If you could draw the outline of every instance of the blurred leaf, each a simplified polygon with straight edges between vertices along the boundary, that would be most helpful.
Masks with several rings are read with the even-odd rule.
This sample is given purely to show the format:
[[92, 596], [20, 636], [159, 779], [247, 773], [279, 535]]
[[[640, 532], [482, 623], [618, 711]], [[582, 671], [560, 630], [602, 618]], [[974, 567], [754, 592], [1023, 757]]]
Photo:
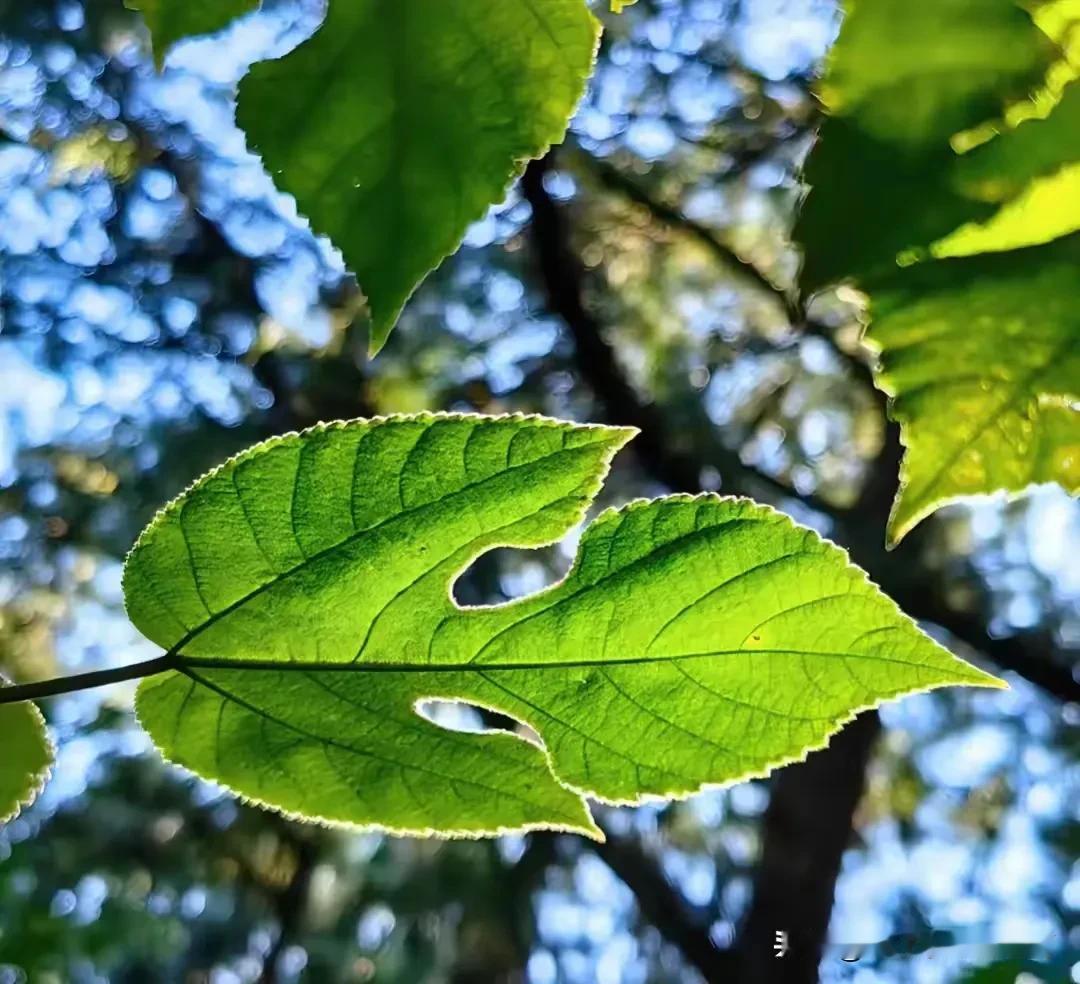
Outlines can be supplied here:
[[1001, 207], [984, 224], [968, 223], [933, 246], [936, 256], [961, 255], [1016, 248], [1045, 242], [1080, 229], [1080, 152], [1073, 137], [1080, 125], [1080, 81], [1069, 85], [1047, 117], [1028, 120], [961, 156], [957, 164], [957, 182], [969, 195]]
[[881, 348], [880, 386], [893, 397], [893, 413], [900, 424], [907, 449], [901, 468], [901, 486], [890, 521], [889, 538], [893, 543], [940, 505], [968, 495], [1000, 489], [1018, 494], [1033, 483], [1056, 481], [1072, 494], [1080, 491], [1080, 327], [1080, 236], [1073, 236], [1042, 247], [922, 264], [870, 282], [874, 317], [867, 339]]
[[3, 736], [3, 754], [0, 760], [0, 824], [18, 815], [22, 808], [31, 804], [47, 781], [53, 760], [53, 749], [46, 731], [44, 719], [35, 705], [28, 702], [0, 706], [0, 732]]
[[372, 311], [372, 350], [380, 349], [416, 284], [458, 246], [468, 226], [500, 199], [525, 162], [561, 139], [591, 70], [600, 27], [582, 0], [532, 0], [523, 4], [498, 0], [331, 0], [326, 21], [313, 38], [282, 59], [258, 64], [240, 86], [238, 118], [253, 147], [319, 233], [328, 235], [360, 282]]
[[[805, 172], [812, 189], [795, 232], [805, 248], [804, 282], [811, 288], [852, 276], [870, 293], [873, 322], [866, 336], [881, 352], [880, 388], [894, 397], [893, 410], [908, 450], [887, 537], [892, 544], [937, 507], [962, 497], [999, 491], [1020, 492], [1033, 483], [1056, 481], [1072, 493], [1080, 487], [1080, 325], [1073, 309], [1077, 246], [1072, 239], [1041, 249], [1018, 250], [1072, 231], [1080, 222], [1077, 157], [1071, 138], [1078, 109], [1076, 86], [1044, 92], [1043, 99], [1061, 99], [1046, 117], [982, 132], [974, 129], [1003, 114], [1009, 103], [1037, 89], [1060, 51], [1014, 0], [909, 2], [898, 0], [864, 0], [851, 9], [832, 56], [821, 94], [831, 114]], [[973, 256], [966, 261], [933, 262], [930, 253]], [[964, 155], [955, 148], [984, 140]]]
[[996, 206], [964, 193], [953, 178], [960, 158], [949, 143], [954, 136], [1000, 115], [1009, 101], [1022, 98], [1040, 84], [1058, 51], [1015, 0], [862, 0], [849, 12], [831, 56], [820, 94], [829, 114], [804, 173], [811, 190], [797, 225], [796, 238], [806, 248], [802, 278], [808, 290], [891, 266], [902, 251], [925, 247], [965, 222], [990, 215]]
[[[139, 717], [166, 756], [257, 801], [297, 815], [413, 833], [490, 834], [512, 829], [553, 827], [597, 834], [578, 792], [612, 802], [636, 802], [646, 795], [676, 796], [761, 774], [816, 747], [857, 711], [898, 695], [948, 684], [999, 685], [929, 640], [831, 544], [772, 510], [746, 500], [677, 496], [606, 512], [585, 531], [572, 572], [557, 586], [504, 606], [461, 609], [452, 600], [448, 586], [477, 556], [499, 545], [538, 546], [555, 541], [583, 517], [614, 455], [632, 431], [517, 416], [423, 415], [328, 425], [256, 446], [207, 475], [157, 516], [128, 557], [124, 581], [129, 615], [146, 636], [178, 656], [178, 670], [141, 685]], [[547, 749], [505, 733], [462, 735], [438, 727], [414, 713], [424, 699], [460, 700], [502, 712], [530, 725]]]
[[125, 6], [142, 13], [150, 32], [156, 61], [160, 67], [166, 52], [174, 43], [184, 38], [215, 33], [240, 16], [256, 8], [259, 0], [125, 0]]

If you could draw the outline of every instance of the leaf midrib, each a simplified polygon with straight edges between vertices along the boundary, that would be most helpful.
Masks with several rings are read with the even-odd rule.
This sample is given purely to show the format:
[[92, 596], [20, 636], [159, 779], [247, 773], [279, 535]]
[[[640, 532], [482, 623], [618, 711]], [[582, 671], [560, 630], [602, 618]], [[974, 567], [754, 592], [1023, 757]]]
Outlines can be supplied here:
[[449, 663], [373, 662], [363, 663], [312, 661], [279, 661], [263, 659], [239, 660], [203, 657], [182, 657], [175, 670], [186, 674], [187, 668], [212, 670], [239, 671], [378, 673], [483, 673], [494, 671], [554, 670], [627, 665], [643, 665], [738, 655], [785, 655], [847, 659], [863, 659], [912, 667], [926, 664], [897, 658], [862, 653], [773, 648], [743, 648], [608, 659], [532, 661], [497, 663]]

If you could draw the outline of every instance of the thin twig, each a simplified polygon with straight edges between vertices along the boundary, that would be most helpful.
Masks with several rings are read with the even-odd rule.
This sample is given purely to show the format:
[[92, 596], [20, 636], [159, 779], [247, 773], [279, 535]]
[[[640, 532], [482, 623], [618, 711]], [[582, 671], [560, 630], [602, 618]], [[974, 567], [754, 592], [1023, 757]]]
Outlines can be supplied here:
[[681, 209], [658, 198], [616, 166], [579, 148], [580, 156], [605, 188], [620, 194], [630, 201], [645, 208], [654, 219], [685, 234], [699, 243], [721, 264], [755, 287], [777, 299], [786, 312], [793, 315], [795, 308], [791, 293], [775, 283], [756, 266], [720, 240], [714, 231], [686, 215]]
[[679, 208], [661, 200], [613, 165], [579, 148], [580, 156], [604, 186], [646, 209], [653, 219], [697, 241], [723, 266], [751, 286], [775, 298], [782, 308], [792, 327], [803, 334], [823, 340], [860, 381], [876, 391], [872, 371], [868, 363], [839, 346], [828, 326], [808, 318], [803, 304], [795, 291], [787, 290], [775, 282], [750, 261], [721, 241], [714, 230], [688, 216]]

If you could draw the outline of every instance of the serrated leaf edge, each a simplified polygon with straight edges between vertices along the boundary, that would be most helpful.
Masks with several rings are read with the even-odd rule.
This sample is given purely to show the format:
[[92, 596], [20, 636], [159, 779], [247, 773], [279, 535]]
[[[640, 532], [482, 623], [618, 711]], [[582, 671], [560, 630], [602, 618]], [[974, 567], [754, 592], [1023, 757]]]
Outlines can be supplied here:
[[[46, 720], [34, 701], [25, 701], [26, 706], [30, 708], [30, 712], [40, 726], [45, 737], [45, 744], [48, 760], [43, 768], [30, 776], [31, 782], [26, 794], [16, 802], [14, 807], [8, 814], [0, 814], [0, 827], [18, 817], [22, 811], [34, 803], [51, 778], [56, 758], [56, 746], [48, 730]], [[0, 687], [7, 682], [0, 676]]]
[[[177, 514], [188, 496], [201, 485], [228, 468], [242, 463], [288, 441], [360, 424], [374, 425], [405, 422], [433, 423], [444, 420], [484, 422], [488, 423], [504, 421], [531, 422], [569, 430], [605, 432], [613, 438], [621, 439], [596, 477], [595, 489], [600, 490], [610, 470], [611, 459], [630, 440], [639, 433], [638, 428], [568, 421], [536, 413], [513, 412], [491, 415], [472, 412], [438, 411], [423, 411], [409, 414], [390, 414], [320, 422], [306, 428], [277, 435], [243, 449], [195, 478], [180, 492], [160, 508], [142, 530], [124, 558], [121, 586], [126, 608], [128, 561], [136, 550], [145, 545], [165, 520]], [[577, 523], [584, 518], [588, 508], [588, 503], [578, 513]]]
[[[1007, 683], [964, 661], [927, 635], [851, 558], [844, 548], [772, 506], [741, 496], [724, 496], [708, 492], [694, 495], [684, 493], [650, 499], [642, 497], [601, 512], [585, 530], [621, 514], [667, 502], [709, 502], [747, 505], [760, 515], [792, 524], [826, 547], [827, 554], [841, 561], [845, 569], [855, 571], [872, 593], [891, 606], [895, 614], [957, 663], [958, 670], [969, 666], [971, 678], [903, 688], [894, 693], [856, 706], [833, 721], [831, 731], [819, 742], [808, 744], [798, 753], [777, 758], [718, 783], [703, 783], [692, 789], [643, 794], [632, 798], [612, 798], [565, 781], [556, 770], [552, 755], [538, 730], [543, 754], [549, 773], [557, 784], [581, 797], [590, 825], [581, 827], [555, 822], [535, 822], [514, 827], [466, 830], [395, 827], [377, 823], [359, 824], [298, 813], [242, 793], [217, 780], [204, 780], [227, 790], [241, 799], [295, 820], [360, 831], [378, 831], [397, 836], [427, 836], [474, 839], [533, 830], [579, 833], [602, 842], [603, 834], [589, 810], [587, 799], [613, 807], [686, 800], [707, 790], [722, 789], [752, 779], [768, 777], [776, 768], [805, 761], [810, 753], [827, 748], [833, 736], [862, 713], [911, 694], [927, 692], [947, 686], [984, 686], [995, 689], [1008, 689]], [[626, 441], [637, 433], [636, 429], [574, 423], [540, 415], [514, 413], [495, 416], [464, 413], [418, 413], [329, 423], [269, 439], [234, 456], [204, 475], [158, 513], [147, 530], [175, 508], [191, 489], [229, 464], [291, 438], [359, 422], [450, 419], [531, 420], [573, 428], [593, 429], [626, 435]], [[487, 546], [468, 558], [447, 582], [447, 594], [451, 603], [462, 612], [495, 608], [503, 609], [533, 601], [537, 597], [560, 589], [579, 567], [581, 556], [579, 549], [568, 571], [560, 579], [533, 594], [495, 606], [461, 606], [453, 597], [453, 584], [479, 557], [495, 548]], [[527, 725], [527, 721], [499, 706], [432, 693], [415, 698], [413, 712], [425, 700], [454, 701], [495, 711]], [[625, 439], [614, 451], [597, 475], [596, 490], [600, 489], [609, 472], [613, 456], [625, 443]], [[190, 773], [196, 774], [162, 753], [162, 758]], [[522, 736], [507, 732], [511, 738], [536, 744]], [[581, 509], [579, 520], [588, 512], [588, 502]], [[566, 534], [547, 543], [562, 542]], [[139, 689], [151, 684], [148, 679]]]
[[[1055, 486], [1075, 497], [1080, 489], [1066, 487], [1054, 480], [1029, 482], [1019, 487], [1000, 487], [979, 492], [963, 493], [950, 493], [930, 498], [922, 506], [906, 514], [902, 507], [906, 492], [911, 482], [909, 458], [912, 453], [910, 434], [913, 424], [910, 418], [897, 412], [897, 390], [881, 360], [886, 348], [873, 337], [873, 320], [871, 316], [862, 327], [860, 342], [873, 356], [871, 368], [876, 388], [887, 397], [888, 418], [898, 425], [900, 443], [903, 449], [898, 474], [898, 485], [886, 526], [885, 546], [888, 551], [894, 550], [911, 531], [922, 522], [945, 507], [978, 499], [996, 500], [1005, 503], [1014, 502], [1027, 496], [1037, 488]], [[864, 298], [869, 297], [865, 291], [860, 291]]]
[[[692, 790], [642, 794], [633, 798], [608, 798], [590, 789], [565, 782], [555, 770], [551, 756], [541, 734], [542, 745], [549, 770], [558, 783], [586, 798], [609, 806], [636, 806], [644, 804], [686, 800], [705, 791], [725, 788], [753, 779], [767, 778], [776, 768], [805, 761], [810, 753], [826, 748], [834, 736], [861, 713], [913, 694], [927, 692], [949, 686], [983, 686], [993, 689], [1010, 689], [1008, 683], [976, 667], [952, 653], [922, 630], [869, 576], [861, 567], [851, 561], [848, 551], [811, 528], [797, 522], [789, 515], [769, 505], [744, 496], [723, 496], [710, 492], [695, 494], [680, 493], [653, 499], [638, 498], [623, 506], [606, 509], [597, 516], [587, 529], [612, 516], [660, 503], [713, 501], [745, 504], [762, 514], [792, 523], [795, 527], [808, 533], [842, 560], [845, 568], [857, 572], [872, 592], [890, 605], [898, 616], [913, 627], [932, 644], [953, 659], [961, 667], [970, 667], [972, 678], [901, 689], [893, 694], [859, 705], [835, 720], [833, 729], [821, 742], [808, 745], [799, 754], [779, 757], [766, 763], [761, 769], [750, 770], [719, 783], [703, 783]], [[566, 575], [558, 581], [536, 593], [495, 607], [506, 608], [558, 588], [576, 570], [580, 557], [578, 553]], [[490, 708], [515, 719], [521, 719], [502, 708]], [[446, 700], [442, 696], [432, 695], [419, 700], [431, 699]]]
[[[153, 742], [163, 761], [199, 782], [224, 790], [245, 804], [259, 807], [293, 821], [332, 829], [363, 833], [380, 833], [397, 837], [432, 837], [443, 840], [477, 840], [532, 831], [579, 834], [599, 842], [605, 841], [604, 833], [596, 824], [586, 803], [582, 798], [583, 822], [579, 825], [542, 821], [532, 822], [514, 827], [494, 826], [490, 828], [457, 830], [448, 828], [402, 827], [378, 823], [356, 823], [288, 809], [242, 792], [218, 779], [208, 779], [166, 754], [157, 743]], [[142, 721], [137, 696], [135, 706], [135, 716], [147, 736], [152, 734]], [[529, 742], [526, 738], [505, 731], [510, 739]], [[582, 795], [554, 776], [560, 786], [581, 796]], [[139, 694], [153, 681], [149, 679], [140, 684]], [[506, 714], [502, 709], [491, 707], [487, 709]]]

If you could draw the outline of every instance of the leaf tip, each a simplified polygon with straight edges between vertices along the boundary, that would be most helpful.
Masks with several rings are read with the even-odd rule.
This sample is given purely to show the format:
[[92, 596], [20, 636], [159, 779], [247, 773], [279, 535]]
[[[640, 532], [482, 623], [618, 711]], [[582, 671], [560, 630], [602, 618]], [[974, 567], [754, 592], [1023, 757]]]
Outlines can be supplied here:
[[942, 674], [940, 681], [931, 686], [931, 690], [937, 687], [952, 686], [979, 687], [997, 690], [1010, 690], [1010, 686], [1006, 681], [977, 666], [945, 649], [944, 651], [951, 657], [951, 664], [948, 668], [940, 667]]
[[590, 817], [590, 822], [588, 826], [583, 826], [580, 832], [582, 836], [598, 844], [604, 844], [608, 841], [605, 832]]
[[566, 822], [542, 823], [530, 829], [570, 833], [580, 836], [599, 844], [606, 843], [607, 839], [605, 831], [597, 823], [588, 802], [583, 794], [577, 794], [580, 809], [580, 813], [572, 817], [566, 816]]
[[389, 335], [390, 329], [377, 333], [373, 325], [369, 338], [367, 354], [369, 360], [375, 358], [381, 351], [385, 345]]
[[639, 428], [631, 426], [607, 426], [605, 428], [619, 448], [623, 447], [639, 436], [641, 432]]
[[369, 332], [368, 355], [369, 359], [373, 359], [380, 353], [397, 323], [405, 303], [396, 304], [388, 311], [381, 311], [377, 314], [371, 307], [371, 302], [369, 298], [370, 324]]
[[1008, 682], [968, 663], [970, 671], [969, 679], [962, 681], [960, 685], [965, 686], [975, 686], [998, 690], [1010, 690], [1011, 688]]
[[934, 510], [932, 505], [919, 508], [912, 508], [905, 494], [905, 489], [902, 485], [896, 496], [886, 525], [885, 544], [887, 550], [892, 551], [896, 549], [907, 535]]

